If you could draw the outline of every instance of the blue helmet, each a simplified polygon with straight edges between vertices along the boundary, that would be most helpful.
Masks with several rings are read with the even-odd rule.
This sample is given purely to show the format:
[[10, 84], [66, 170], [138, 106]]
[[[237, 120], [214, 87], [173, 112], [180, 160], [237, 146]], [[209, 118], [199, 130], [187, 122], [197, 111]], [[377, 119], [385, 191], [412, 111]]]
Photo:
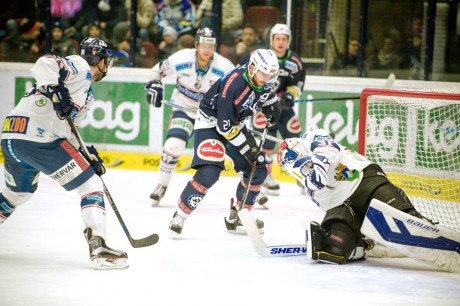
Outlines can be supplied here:
[[107, 44], [104, 40], [97, 38], [87, 37], [82, 40], [80, 47], [80, 56], [87, 61], [89, 65], [95, 66], [99, 63], [101, 59], [106, 59], [106, 66], [110, 66], [112, 59], [112, 50], [108, 48]]

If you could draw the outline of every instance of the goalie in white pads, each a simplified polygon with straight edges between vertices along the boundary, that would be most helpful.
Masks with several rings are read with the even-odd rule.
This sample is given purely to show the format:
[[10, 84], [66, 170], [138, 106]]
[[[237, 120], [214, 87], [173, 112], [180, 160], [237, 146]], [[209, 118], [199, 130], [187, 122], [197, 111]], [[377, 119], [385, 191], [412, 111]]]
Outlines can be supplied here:
[[[351, 260], [364, 259], [364, 251], [372, 248], [373, 241], [364, 239], [363, 228], [370, 228], [364, 234], [384, 245], [394, 248], [408, 256], [429, 263], [446, 270], [455, 271], [454, 266], [460, 267], [459, 260], [459, 235], [432, 224], [417, 212], [404, 191], [391, 183], [379, 165], [373, 163], [364, 156], [350, 150], [334, 141], [325, 130], [320, 129], [305, 133], [301, 138], [289, 138], [279, 145], [278, 163], [289, 174], [304, 185], [308, 195], [326, 214], [321, 224], [312, 221], [308, 230], [308, 239], [307, 252], [311, 259], [329, 263], [342, 264]], [[396, 240], [385, 228], [385, 219], [382, 214], [395, 220], [404, 220], [406, 227], [401, 226], [400, 231], [407, 227], [421, 228], [421, 223], [426, 230], [420, 230], [415, 234], [399, 235]], [[436, 257], [419, 254], [436, 252]]]
[[105, 168], [94, 146], [88, 147], [88, 152], [96, 157], [88, 162], [79, 151], [80, 147], [65, 117], [69, 116], [76, 126], [82, 121], [86, 113], [95, 101], [91, 84], [104, 78], [112, 62], [112, 52], [107, 46], [106, 42], [97, 38], [85, 38], [80, 45], [80, 55], [72, 55], [64, 58], [47, 55], [40, 57], [31, 69], [32, 75], [36, 81], [6, 118], [3, 125], [1, 139], [1, 146], [4, 158], [6, 188], [0, 193], [0, 225], [21, 205], [29, 200], [37, 189], [40, 172], [44, 173], [67, 190], [77, 192], [81, 199], [80, 206], [85, 229], [84, 234], [88, 242], [90, 257], [96, 269], [122, 269], [128, 267], [126, 253], [106, 246], [106, 217], [102, 182], [99, 176], [105, 173]]

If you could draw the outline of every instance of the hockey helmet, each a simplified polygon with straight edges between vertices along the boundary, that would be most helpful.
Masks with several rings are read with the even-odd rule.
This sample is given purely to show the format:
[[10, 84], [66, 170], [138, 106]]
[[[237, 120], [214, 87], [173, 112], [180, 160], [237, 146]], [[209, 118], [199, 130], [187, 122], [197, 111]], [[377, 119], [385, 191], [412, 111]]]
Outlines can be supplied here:
[[273, 45], [273, 36], [277, 34], [283, 35], [287, 35], [288, 37], [288, 46], [289, 44], [290, 46], [292, 34], [291, 36], [291, 31], [287, 25], [285, 24], [278, 23], [273, 26], [270, 31], [270, 45]]
[[80, 47], [80, 56], [86, 60], [88, 64], [93, 66], [97, 66], [101, 59], [104, 59], [108, 68], [112, 63], [112, 50], [108, 48], [107, 44], [104, 40], [97, 38], [87, 37], [82, 40]]
[[253, 73], [249, 75], [252, 77], [259, 71], [265, 74], [270, 76], [272, 80], [276, 79], [278, 72], [279, 68], [278, 59], [276, 55], [273, 50], [267, 49], [256, 49], [251, 55], [249, 61], [249, 67], [254, 64], [254, 68]]
[[203, 27], [198, 29], [195, 36], [195, 44], [216, 44], [216, 35], [212, 28], [207, 27]]

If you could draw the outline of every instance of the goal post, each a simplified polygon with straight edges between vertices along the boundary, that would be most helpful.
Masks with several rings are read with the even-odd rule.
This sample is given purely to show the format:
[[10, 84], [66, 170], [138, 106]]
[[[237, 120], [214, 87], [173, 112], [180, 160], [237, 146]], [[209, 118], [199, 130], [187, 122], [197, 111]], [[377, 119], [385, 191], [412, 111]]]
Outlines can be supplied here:
[[372, 161], [379, 164], [385, 171], [392, 182], [406, 192], [416, 208], [422, 215], [441, 225], [454, 230], [460, 233], [460, 89], [438, 89], [414, 90], [408, 89], [400, 90], [367, 88], [363, 90], [360, 97], [359, 131], [358, 152], [366, 156]]

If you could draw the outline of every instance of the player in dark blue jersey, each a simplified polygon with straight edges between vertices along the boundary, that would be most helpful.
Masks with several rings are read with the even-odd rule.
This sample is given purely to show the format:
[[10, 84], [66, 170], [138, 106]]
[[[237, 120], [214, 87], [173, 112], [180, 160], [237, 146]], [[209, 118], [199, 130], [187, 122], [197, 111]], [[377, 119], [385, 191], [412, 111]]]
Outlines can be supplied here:
[[[267, 170], [264, 162], [257, 162], [258, 158], [262, 155], [254, 138], [245, 125], [245, 121], [256, 113], [262, 111], [268, 119], [267, 125], [277, 122], [281, 110], [278, 99], [272, 92], [272, 87], [277, 77], [279, 67], [276, 55], [273, 51], [266, 49], [258, 49], [252, 55], [247, 65], [240, 66], [229, 73], [211, 87], [201, 101], [195, 122], [194, 155], [192, 166], [197, 171], [182, 192], [179, 199], [177, 208], [170, 223], [171, 239], [181, 233], [185, 219], [194, 211], [211, 187], [217, 182], [224, 167], [225, 154], [231, 159], [236, 172], [241, 174], [242, 178], [236, 189], [236, 205], [251, 209], [259, 193], [261, 186], [267, 175]], [[236, 210], [232, 208], [230, 217], [227, 221], [229, 232], [244, 232], [237, 216]], [[255, 173], [252, 180], [246, 202], [241, 203], [252, 167], [256, 167]], [[258, 219], [258, 227], [263, 233], [263, 222]]]
[[[282, 110], [280, 117], [277, 123], [269, 129], [268, 135], [276, 137], [278, 131], [282, 138], [300, 137], [301, 127], [298, 117], [293, 109], [295, 100], [299, 99], [304, 85], [305, 73], [301, 59], [296, 53], [289, 49], [292, 35], [289, 27], [285, 24], [275, 24], [270, 31], [270, 48], [276, 53], [280, 69], [273, 88], [274, 93], [278, 96]], [[274, 152], [276, 143], [268, 139], [264, 144], [262, 150], [266, 153], [268, 174], [266, 179], [262, 185], [261, 196], [258, 200], [258, 204], [264, 204], [268, 199], [262, 195], [271, 195], [278, 196], [280, 187], [278, 183], [273, 178], [271, 174]], [[263, 114], [259, 113], [253, 117], [253, 126], [255, 130], [261, 131], [264, 126]]]

